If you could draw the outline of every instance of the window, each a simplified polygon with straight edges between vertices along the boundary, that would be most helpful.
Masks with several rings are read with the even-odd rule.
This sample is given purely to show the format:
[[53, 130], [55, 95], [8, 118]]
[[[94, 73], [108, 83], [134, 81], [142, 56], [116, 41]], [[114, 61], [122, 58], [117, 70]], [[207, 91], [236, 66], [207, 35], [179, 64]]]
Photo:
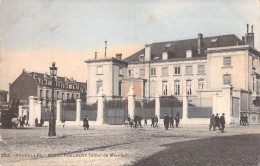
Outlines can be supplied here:
[[64, 93], [62, 93], [62, 95], [61, 99], [64, 100]]
[[123, 75], [123, 70], [120, 66], [119, 71], [119, 75]]
[[162, 76], [168, 76], [168, 67], [163, 67], [162, 70]]
[[168, 58], [168, 53], [167, 52], [163, 52], [162, 55], [162, 60], [167, 60]]
[[122, 94], [122, 86], [121, 88], [122, 84], [122, 81], [119, 81], [119, 90], [118, 95], [121, 96]]
[[145, 76], [145, 69], [140, 69], [140, 76], [143, 77]]
[[144, 54], [140, 54], [139, 59], [140, 61], [144, 61]]
[[192, 81], [190, 80], [188, 80], [187, 79], [186, 84], [187, 95], [192, 95]]
[[156, 76], [156, 68], [151, 68], [150, 75], [152, 76]]
[[102, 66], [98, 66], [97, 69], [97, 74], [103, 74], [103, 67]]
[[256, 85], [256, 78], [254, 77], [252, 77], [252, 80], [253, 86], [252, 87], [254, 92], [256, 88], [255, 89]]
[[198, 80], [198, 89], [204, 89], [204, 81], [205, 80], [202, 79]]
[[43, 90], [40, 90], [40, 93], [39, 97], [42, 97]]
[[178, 80], [174, 81], [174, 95], [180, 95], [180, 82], [181, 81]]
[[223, 65], [226, 66], [231, 66], [231, 57], [224, 57], [223, 61]]
[[180, 66], [176, 66], [178, 67], [174, 67], [174, 74], [176, 75], [180, 74]]
[[223, 84], [226, 85], [230, 85], [231, 83], [231, 75], [229, 74], [227, 74], [223, 76]]
[[100, 87], [104, 86], [103, 85], [103, 82], [101, 81], [97, 81], [96, 85], [97, 83], [96, 87], [98, 88], [96, 90], [98, 95]]
[[205, 65], [198, 65], [198, 73], [200, 74], [204, 74], [205, 73], [204, 66]]
[[46, 98], [50, 97], [49, 96], [49, 90], [46, 90]]
[[59, 99], [59, 91], [57, 91], [57, 99]]
[[67, 94], [67, 100], [71, 99], [70, 98], [70, 94], [68, 92]]
[[133, 70], [128, 70], [128, 75], [129, 77], [133, 77]]
[[76, 94], [76, 99], [79, 99], [79, 94]]
[[162, 94], [163, 96], [167, 96], [167, 81], [163, 81], [162, 84]]
[[186, 74], [192, 74], [192, 66], [186, 66]]

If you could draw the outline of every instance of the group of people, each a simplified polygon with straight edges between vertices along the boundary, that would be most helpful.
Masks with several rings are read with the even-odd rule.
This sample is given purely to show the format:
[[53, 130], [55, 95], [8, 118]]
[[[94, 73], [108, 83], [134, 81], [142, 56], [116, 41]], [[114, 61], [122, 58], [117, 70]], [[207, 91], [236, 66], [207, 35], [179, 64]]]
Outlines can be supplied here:
[[209, 128], [210, 131], [213, 126], [213, 130], [216, 131], [216, 127], [218, 127], [219, 130], [223, 133], [224, 133], [225, 123], [226, 125], [225, 119], [225, 115], [223, 112], [221, 117], [218, 116], [218, 112], [215, 117], [214, 113], [210, 119], [210, 123]]
[[[131, 119], [129, 115], [128, 116], [125, 121], [125, 127], [131, 126], [129, 127], [133, 128], [131, 129], [142, 128], [142, 124], [141, 123], [143, 118], [141, 116], [135, 115], [133, 119]], [[169, 127], [174, 127], [174, 121], [175, 119], [176, 125], [177, 128], [178, 126], [180, 121], [179, 117], [180, 115], [178, 111], [174, 119], [172, 115], [169, 117], [167, 113], [165, 113], [164, 122], [165, 129], [168, 130]], [[157, 115], [153, 116], [155, 117], [151, 117], [151, 127], [156, 128], [158, 128], [158, 125], [159, 119]], [[147, 123], [147, 118], [144, 118], [144, 126], [148, 126]]]
[[172, 114], [170, 117], [166, 112], [164, 118], [164, 122], [165, 130], [168, 130], [169, 126], [173, 128], [174, 126], [174, 119], [176, 124], [176, 129], [179, 125], [180, 120], [179, 116], [180, 116], [179, 112], [177, 112], [175, 118], [173, 118]]
[[244, 126], [249, 125], [248, 120], [248, 118], [246, 114], [245, 113], [245, 117], [243, 114], [241, 114], [240, 119], [240, 125], [246, 125]]

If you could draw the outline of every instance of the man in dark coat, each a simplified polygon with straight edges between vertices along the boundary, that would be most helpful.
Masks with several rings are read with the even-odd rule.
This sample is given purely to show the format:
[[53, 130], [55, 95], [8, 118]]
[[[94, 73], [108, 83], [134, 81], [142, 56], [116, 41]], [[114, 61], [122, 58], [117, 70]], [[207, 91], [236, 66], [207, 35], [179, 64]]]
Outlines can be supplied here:
[[167, 113], [165, 113], [164, 122], [165, 130], [168, 130], [169, 124], [169, 117]]
[[151, 127], [154, 127], [154, 117], [151, 117]]
[[179, 123], [180, 119], [179, 121], [179, 112], [177, 112], [175, 117], [176, 129], [178, 127]]
[[220, 128], [220, 124], [219, 119], [220, 121], [218, 114], [218, 112], [215, 117], [215, 121], [214, 130], [215, 132], [215, 128], [218, 127], [220, 129], [218, 130], [222, 130]]
[[133, 127], [137, 128], [138, 118], [138, 116], [136, 114], [134, 117], [134, 121], [135, 125], [134, 123], [135, 126]]
[[215, 116], [214, 113], [210, 119], [209, 131], [210, 129], [211, 131], [212, 126], [214, 129], [215, 123]]
[[35, 127], [38, 127], [38, 119], [36, 117], [35, 122]]
[[175, 127], [173, 126], [174, 122], [174, 119], [172, 115], [170, 117], [170, 127]]
[[83, 126], [85, 131], [87, 129], [88, 131], [89, 127], [88, 116], [86, 116], [83, 121]]
[[159, 120], [156, 114], [154, 118], [154, 123], [155, 123], [154, 127], [158, 128], [158, 120]]
[[224, 133], [225, 124], [225, 120], [224, 113], [222, 113], [222, 116], [221, 116], [219, 121], [221, 125], [221, 132]]

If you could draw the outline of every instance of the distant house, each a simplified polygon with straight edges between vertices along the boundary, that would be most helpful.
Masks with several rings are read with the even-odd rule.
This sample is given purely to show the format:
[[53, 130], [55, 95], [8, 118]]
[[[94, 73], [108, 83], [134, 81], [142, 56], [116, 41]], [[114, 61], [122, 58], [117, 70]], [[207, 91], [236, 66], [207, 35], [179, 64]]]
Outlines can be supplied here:
[[[51, 76], [46, 73], [28, 72], [24, 70], [23, 70], [21, 75], [11, 84], [9, 88], [10, 92], [10, 101], [14, 99], [19, 99], [22, 103], [28, 101], [28, 97], [31, 96], [36, 96], [40, 98], [43, 102], [44, 105], [49, 105], [51, 100], [52, 86], [52, 80]], [[57, 99], [65, 101], [70, 101], [72, 102], [77, 100], [75, 99], [82, 99], [83, 102], [86, 102], [86, 83], [78, 82], [72, 78], [70, 79], [66, 77], [61, 77], [57, 76], [56, 75], [55, 80], [54, 99], [57, 100]]]

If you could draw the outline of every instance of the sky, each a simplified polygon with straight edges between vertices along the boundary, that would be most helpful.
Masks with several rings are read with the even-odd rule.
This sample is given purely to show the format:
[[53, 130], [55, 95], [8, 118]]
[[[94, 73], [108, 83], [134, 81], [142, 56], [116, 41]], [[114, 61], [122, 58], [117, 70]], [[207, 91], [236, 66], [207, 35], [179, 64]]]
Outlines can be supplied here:
[[208, 1], [204, 0], [140, 0], [136, 1], [132, 0], [50, 0], [0, 0], [0, 90], [9, 90], [9, 83], [13, 83], [18, 76], [22, 73], [22, 70], [39, 72], [43, 73], [48, 72], [52, 62], [56, 62], [58, 69], [58, 75], [76, 79], [78, 81], [85, 82], [87, 73], [85, 60], [93, 59], [96, 51], [99, 58], [104, 58], [104, 41], [108, 41], [107, 48], [107, 57], [115, 57], [115, 53], [122, 53], [124, 58], [134, 53], [143, 48], [145, 44], [167, 41], [196, 38], [198, 33], [202, 33], [204, 37], [229, 34], [234, 34], [241, 38], [246, 32], [246, 24], [254, 25], [255, 41], [255, 48], [260, 50], [260, 0], [212, 0]]

